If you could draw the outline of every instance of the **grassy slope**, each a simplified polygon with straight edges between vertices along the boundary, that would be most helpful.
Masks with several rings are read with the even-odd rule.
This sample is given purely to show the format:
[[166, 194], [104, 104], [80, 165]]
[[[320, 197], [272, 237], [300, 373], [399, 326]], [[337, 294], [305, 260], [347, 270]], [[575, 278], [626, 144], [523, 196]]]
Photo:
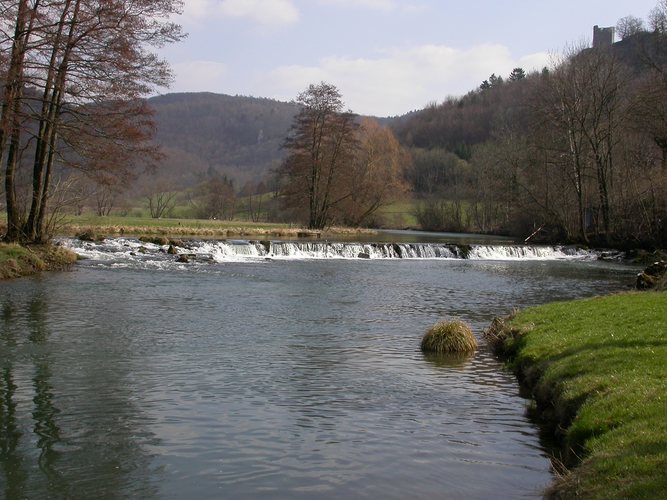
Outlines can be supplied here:
[[346, 235], [373, 232], [367, 230], [351, 228], [329, 228], [324, 231], [313, 231], [289, 224], [240, 221], [165, 218], [155, 219], [148, 217], [121, 217], [117, 216], [101, 217], [90, 215], [83, 216], [68, 216], [56, 233], [63, 235], [75, 235], [85, 232], [90, 232], [103, 235], [111, 236], [123, 234], [148, 235], [195, 236], [223, 237], [238, 236], [261, 237], [294, 237], [298, 235]]
[[378, 211], [379, 215], [383, 218], [386, 225], [397, 229], [410, 228], [420, 228], [415, 215], [417, 204], [414, 200], [408, 199], [406, 200], [398, 201], [383, 207]]
[[0, 279], [7, 279], [19, 277], [37, 273], [41, 271], [56, 270], [65, 269], [76, 261], [76, 254], [67, 249], [61, 247], [46, 245], [27, 247], [10, 244], [0, 244]]
[[546, 415], [563, 430], [562, 438], [566, 449], [584, 461], [557, 482], [552, 493], [556, 495], [605, 498], [616, 497], [667, 497], [667, 292], [622, 294], [574, 302], [550, 304], [518, 313], [510, 324], [529, 329], [516, 340], [505, 342], [515, 367], [534, 393], [542, 408], [549, 408]]
[[220, 220], [167, 218], [154, 219], [148, 216], [144, 217], [130, 216], [123, 217], [119, 216], [112, 216], [102, 217], [90, 214], [79, 216], [68, 216], [63, 222], [65, 226], [117, 227], [144, 227], [169, 228], [190, 227], [200, 229], [225, 229], [239, 227], [240, 225], [265, 229], [270, 229], [288, 226], [284, 224], [258, 223]]

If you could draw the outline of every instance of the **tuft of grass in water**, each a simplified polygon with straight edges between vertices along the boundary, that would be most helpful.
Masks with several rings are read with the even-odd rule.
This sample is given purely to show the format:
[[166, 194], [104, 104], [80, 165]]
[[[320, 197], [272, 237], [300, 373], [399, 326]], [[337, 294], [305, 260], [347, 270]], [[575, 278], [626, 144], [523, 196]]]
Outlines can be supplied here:
[[421, 346], [422, 351], [440, 353], [474, 353], [477, 347], [477, 343], [470, 327], [462, 321], [457, 320], [455, 321], [445, 321], [438, 323], [429, 329], [422, 339]]
[[557, 479], [547, 496], [558, 498], [667, 498], [667, 371], [667, 292], [635, 292], [572, 302], [556, 303], [519, 312], [513, 319], [504, 321], [505, 334], [495, 334], [501, 346], [499, 352], [504, 353], [522, 381], [537, 401], [538, 413], [562, 446], [560, 460], [571, 469]]

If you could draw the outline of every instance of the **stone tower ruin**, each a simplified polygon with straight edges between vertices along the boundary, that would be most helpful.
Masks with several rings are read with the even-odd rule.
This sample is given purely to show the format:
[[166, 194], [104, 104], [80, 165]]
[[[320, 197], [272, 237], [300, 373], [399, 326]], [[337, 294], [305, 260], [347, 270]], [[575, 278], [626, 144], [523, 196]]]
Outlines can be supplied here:
[[610, 47], [614, 43], [615, 31], [615, 27], [603, 27], [601, 28], [595, 24], [593, 32], [593, 47], [595, 48]]

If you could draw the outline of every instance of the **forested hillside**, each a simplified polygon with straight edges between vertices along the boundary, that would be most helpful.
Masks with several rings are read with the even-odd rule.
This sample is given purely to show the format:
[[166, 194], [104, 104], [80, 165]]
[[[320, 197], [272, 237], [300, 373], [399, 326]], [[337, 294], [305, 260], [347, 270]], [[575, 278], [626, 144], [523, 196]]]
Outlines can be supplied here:
[[555, 240], [602, 244], [655, 246], [667, 244], [667, 41], [666, 23], [654, 25], [651, 32], [641, 29], [625, 34], [621, 41], [607, 47], [573, 47], [550, 68], [528, 75], [519, 67], [505, 77], [494, 75], [463, 97], [445, 100], [394, 124], [399, 140], [412, 151], [413, 164], [408, 174], [415, 196], [423, 200], [417, 218], [426, 229], [498, 232]]
[[190, 187], [203, 177], [219, 174], [235, 179], [237, 186], [241, 186], [247, 181], [260, 181], [272, 167], [281, 161], [285, 154], [281, 148], [297, 110], [296, 105], [267, 99], [206, 93], [185, 93], [164, 95], [149, 99], [149, 104], [155, 111], [156, 139], [166, 157], [160, 164], [158, 178], [174, 183], [180, 189]]
[[[172, 94], [123, 102], [128, 108], [119, 113], [105, 92], [96, 103], [62, 103], [63, 131], [49, 139], [58, 154], [45, 155], [45, 139], [31, 140], [50, 120], [37, 114], [41, 94], [30, 85], [15, 95], [15, 129], [20, 133], [6, 156], [12, 188], [0, 208], [25, 219], [31, 204], [30, 192], [41, 178], [31, 176], [34, 155], [53, 171], [56, 184], [50, 194], [53, 212], [94, 208], [101, 216], [111, 211], [148, 210], [154, 218], [177, 212], [179, 216], [205, 218], [235, 218], [242, 211], [247, 218], [304, 222], [303, 193], [326, 194], [319, 203], [311, 199], [309, 208], [327, 206], [326, 217], [311, 220], [309, 224], [402, 224], [409, 210], [423, 229], [498, 233], [545, 240], [621, 246], [667, 246], [667, 1], [652, 10], [649, 28], [630, 16], [619, 21], [617, 44], [572, 47], [545, 69], [529, 74], [517, 67], [508, 75], [493, 74], [464, 96], [450, 98], [407, 115], [375, 121], [333, 110], [331, 124], [346, 115], [345, 127], [322, 126], [333, 149], [320, 158], [323, 174], [300, 155], [302, 147], [294, 148], [299, 117], [305, 106], [262, 98], [203, 93]], [[385, 222], [378, 208], [400, 201], [400, 216]], [[40, 187], [31, 201], [49, 199]], [[88, 125], [91, 117], [100, 122], [94, 128]], [[113, 116], [134, 117], [121, 123]], [[343, 155], [337, 151], [340, 144], [347, 145]]]

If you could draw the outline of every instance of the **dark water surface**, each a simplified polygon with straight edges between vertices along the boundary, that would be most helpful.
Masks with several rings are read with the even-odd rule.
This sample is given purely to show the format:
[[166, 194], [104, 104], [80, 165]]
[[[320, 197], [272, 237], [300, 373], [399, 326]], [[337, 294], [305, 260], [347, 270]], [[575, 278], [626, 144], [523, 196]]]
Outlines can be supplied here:
[[614, 264], [572, 261], [364, 260], [313, 260], [228, 262], [148, 269], [96, 260], [85, 261], [72, 272], [0, 283], [0, 497], [145, 498], [331, 497], [346, 498], [486, 498], [538, 496], [551, 479], [549, 461], [539, 443], [538, 431], [527, 419], [515, 380], [482, 348], [469, 362], [425, 358], [417, 347], [424, 330], [438, 320], [455, 317], [471, 322], [478, 335], [494, 316], [518, 307], [623, 289], [636, 271]]

